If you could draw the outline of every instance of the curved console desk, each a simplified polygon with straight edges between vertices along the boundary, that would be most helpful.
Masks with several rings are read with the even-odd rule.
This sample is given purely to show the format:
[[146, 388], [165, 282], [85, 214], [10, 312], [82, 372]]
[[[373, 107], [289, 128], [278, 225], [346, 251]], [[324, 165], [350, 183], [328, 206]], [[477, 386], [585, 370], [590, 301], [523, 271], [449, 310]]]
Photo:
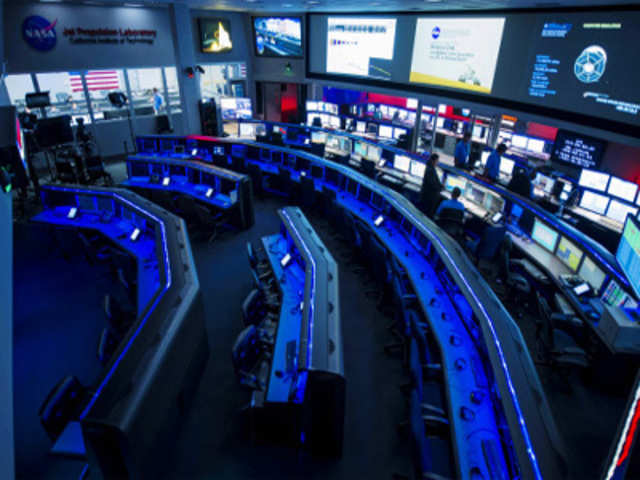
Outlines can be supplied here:
[[[487, 478], [564, 478], [567, 473], [562, 443], [536, 372], [519, 329], [459, 246], [400, 194], [347, 167], [310, 154], [287, 148], [246, 141], [193, 136], [176, 138], [205, 161], [215, 161], [209, 153], [224, 146], [225, 160], [230, 167], [243, 171], [256, 164], [264, 176], [273, 177], [286, 173], [294, 183], [304, 177], [313, 179], [315, 192], [334, 192], [336, 202], [368, 225], [379, 239], [406, 269], [422, 308], [441, 351], [458, 478], [471, 478], [479, 471]], [[373, 223], [381, 214], [385, 219], [379, 228]]]
[[138, 295], [138, 316], [104, 369], [80, 416], [83, 438], [92, 471], [100, 471], [104, 478], [145, 478], [161, 467], [159, 452], [169, 448], [183, 409], [196, 387], [208, 356], [207, 336], [204, 327], [200, 288], [184, 221], [147, 200], [125, 189], [61, 185], [45, 185], [40, 188], [44, 210], [32, 220], [57, 228], [85, 229], [99, 233], [136, 258], [138, 265], [138, 284], [147, 284]]
[[315, 452], [339, 456], [342, 451], [345, 398], [345, 385], [340, 314], [338, 268], [333, 258], [300, 210], [294, 207], [287, 207], [277, 211], [281, 221], [280, 233], [261, 238], [280, 292], [281, 307], [265, 391], [254, 391], [251, 403], [257, 420], [265, 432], [275, 432], [289, 437], [292, 443], [306, 447]]

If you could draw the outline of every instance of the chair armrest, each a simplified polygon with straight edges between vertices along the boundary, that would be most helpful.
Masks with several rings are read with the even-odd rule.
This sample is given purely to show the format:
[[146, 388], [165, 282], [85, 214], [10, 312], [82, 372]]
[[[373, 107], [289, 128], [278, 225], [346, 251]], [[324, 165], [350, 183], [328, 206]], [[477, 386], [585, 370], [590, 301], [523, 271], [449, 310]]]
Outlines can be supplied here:
[[429, 425], [439, 427], [446, 427], [448, 428], [450, 424], [448, 418], [434, 415], [422, 415], [422, 418], [425, 424], [425, 425]]
[[575, 355], [579, 356], [584, 357], [586, 356], [586, 352], [582, 349], [578, 347], [566, 347], [559, 351], [553, 353], [556, 353], [562, 355]]
[[446, 417], [446, 412], [441, 408], [435, 406], [428, 403], [422, 403], [421, 406], [423, 410], [431, 411], [432, 412], [442, 417]]

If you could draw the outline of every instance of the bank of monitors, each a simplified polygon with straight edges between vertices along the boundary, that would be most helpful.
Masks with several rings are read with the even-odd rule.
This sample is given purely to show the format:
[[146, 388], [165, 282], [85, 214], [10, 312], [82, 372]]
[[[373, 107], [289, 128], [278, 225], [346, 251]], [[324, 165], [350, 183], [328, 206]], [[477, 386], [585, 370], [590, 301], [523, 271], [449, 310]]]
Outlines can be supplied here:
[[422, 179], [424, 175], [426, 168], [426, 164], [422, 162], [415, 160], [411, 160], [411, 162], [410, 171], [411, 175], [418, 177]]
[[585, 190], [582, 195], [579, 206], [600, 215], [604, 215], [607, 209], [609, 202], [609, 197]]
[[593, 291], [597, 294], [602, 286], [605, 279], [605, 274], [593, 261], [589, 256], [585, 256], [584, 260], [577, 274], [586, 282], [590, 285]]
[[252, 119], [252, 106], [250, 98], [232, 97], [234, 98], [221, 98], [220, 101], [221, 112], [223, 121], [234, 121], [242, 119]]
[[584, 252], [564, 236], [560, 238], [556, 252], [556, 256], [575, 273], [577, 270]]
[[616, 221], [621, 224], [624, 224], [627, 216], [629, 214], [636, 216], [638, 212], [638, 208], [619, 201], [611, 198], [606, 212], [606, 216], [611, 219]]
[[586, 169], [582, 169], [579, 180], [579, 184], [580, 186], [603, 192], [607, 190], [608, 182], [609, 184], [610, 175], [598, 171]]
[[445, 119], [442, 117], [438, 117], [437, 121], [436, 122], [436, 127], [438, 128], [442, 128], [444, 127]]
[[558, 239], [558, 232], [554, 229], [542, 222], [536, 218], [533, 225], [531, 236], [532, 240], [533, 240], [544, 248], [551, 252], [554, 252]]
[[499, 170], [501, 174], [508, 176], [511, 176], [515, 165], [515, 161], [508, 158], [503, 157], [500, 162], [500, 166]]
[[404, 155], [396, 154], [394, 157], [394, 168], [405, 173], [409, 173], [411, 160], [410, 157]]
[[616, 254], [616, 258], [620, 266], [636, 295], [640, 297], [640, 221], [633, 217], [629, 216], [626, 221]]
[[390, 139], [393, 138], [393, 127], [386, 125], [380, 125], [378, 131], [378, 136], [382, 138], [386, 138]]
[[621, 179], [617, 177], [611, 176], [609, 185], [607, 191], [608, 194], [622, 199], [632, 203], [635, 200], [638, 189], [638, 185], [632, 182], [626, 181]]

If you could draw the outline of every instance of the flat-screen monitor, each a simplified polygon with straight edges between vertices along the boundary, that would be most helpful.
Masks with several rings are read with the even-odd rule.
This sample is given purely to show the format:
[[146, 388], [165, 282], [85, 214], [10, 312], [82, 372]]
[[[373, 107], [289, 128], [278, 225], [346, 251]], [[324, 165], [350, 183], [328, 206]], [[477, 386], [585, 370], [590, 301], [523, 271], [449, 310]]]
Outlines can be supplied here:
[[307, 101], [306, 104], [306, 108], [307, 112], [314, 111], [318, 111], [318, 102], [314, 101]]
[[73, 142], [74, 138], [73, 130], [71, 126], [71, 117], [67, 115], [58, 116], [39, 119], [35, 130], [34, 135], [39, 147], [46, 148]]
[[541, 173], [537, 173], [534, 181], [537, 187], [545, 192], [545, 193], [549, 194], [553, 191], [554, 183], [554, 179]]
[[254, 41], [256, 56], [289, 57], [302, 57], [303, 52], [302, 47], [302, 30], [300, 17], [253, 17], [253, 23]]
[[392, 138], [393, 136], [393, 127], [386, 125], [379, 125], [378, 134], [379, 137], [386, 138]]
[[256, 133], [255, 125], [250, 123], [240, 123], [239, 126], [239, 136], [242, 137], [255, 137]]
[[407, 134], [407, 130], [403, 128], [394, 128], [393, 133], [393, 138], [398, 139], [400, 139], [401, 136]]
[[577, 270], [584, 252], [564, 236], [560, 238], [556, 252], [556, 256], [574, 272]]
[[467, 184], [467, 181], [464, 177], [460, 176], [451, 175], [447, 175], [445, 182], [445, 187], [448, 191], [452, 191], [456, 187], [460, 188], [461, 191], [464, 192]]
[[579, 179], [579, 184], [580, 186], [604, 192], [607, 190], [607, 186], [609, 182], [610, 175], [602, 172], [586, 169], [582, 169]]
[[587, 190], [588, 191], [584, 191], [582, 197], [580, 201], [580, 207], [584, 208], [591, 211], [601, 215], [604, 215], [607, 210], [608, 205], [609, 201], [609, 197], [592, 192]]
[[369, 144], [367, 148], [367, 153], [366, 158], [373, 161], [377, 163], [381, 158], [382, 151], [382, 147], [377, 146]]
[[614, 199], [611, 199], [608, 207], [606, 212], [606, 216], [620, 223], [620, 224], [624, 224], [627, 216], [629, 214], [636, 216], [638, 212], [638, 208], [619, 201]]
[[329, 119], [329, 123], [331, 127], [336, 128], [340, 128], [340, 117], [334, 116], [330, 116]]
[[443, 128], [444, 126], [445, 119], [443, 117], [439, 117], [436, 122], [436, 127], [439, 128]]
[[426, 164], [422, 162], [415, 160], [411, 160], [411, 165], [410, 170], [410, 174], [423, 179], [426, 168]]
[[200, 38], [200, 48], [203, 53], [222, 53], [232, 51], [232, 42], [230, 24], [229, 20], [218, 18], [198, 18]]
[[472, 136], [478, 138], [484, 138], [484, 127], [478, 125], [474, 125], [474, 126], [472, 130]]
[[394, 168], [401, 171], [405, 173], [408, 173], [410, 169], [410, 165], [411, 161], [410, 157], [404, 155], [398, 154], [397, 153], [394, 157]]
[[629, 202], [633, 203], [636, 198], [636, 196], [638, 189], [638, 185], [635, 183], [629, 181], [623, 180], [615, 176], [611, 176], [607, 192], [609, 194], [625, 200]]
[[513, 135], [511, 139], [511, 146], [523, 149], [527, 149], [528, 137], [519, 135]]
[[382, 117], [388, 118], [389, 116], [389, 107], [386, 105], [380, 105], [379, 107], [380, 113], [384, 116]]
[[327, 137], [327, 133], [322, 131], [312, 131], [311, 134], [311, 142], [314, 143], [324, 144], [326, 141]]
[[356, 124], [356, 131], [360, 133], [365, 133], [366, 131], [366, 122], [361, 121], [357, 121]]
[[221, 112], [223, 121], [230, 121], [246, 119], [252, 119], [252, 111], [251, 98], [231, 97], [229, 98], [221, 98], [220, 101]]
[[537, 153], [541, 154], [544, 153], [545, 144], [544, 140], [530, 138], [528, 141], [527, 146], [527, 150]]
[[534, 221], [531, 237], [534, 241], [549, 251], [554, 252], [558, 238], [558, 232], [554, 229], [542, 222], [536, 218]]
[[551, 160], [576, 167], [592, 169], [598, 167], [606, 146], [606, 142], [595, 138], [563, 130], [558, 130], [552, 151]]
[[621, 238], [617, 249], [616, 258], [621, 268], [635, 293], [637, 297], [640, 297], [640, 220], [630, 216], [626, 220]]
[[502, 157], [500, 161], [500, 167], [499, 169], [500, 173], [509, 176], [511, 176], [515, 165], [515, 161], [508, 158]]
[[578, 275], [586, 282], [590, 285], [594, 292], [598, 293], [605, 279], [605, 274], [595, 263], [589, 256], [586, 255], [578, 272]]
[[486, 150], [481, 153], [481, 164], [483, 167], [486, 166], [487, 161], [489, 156], [491, 153], [491, 151], [487, 150]]

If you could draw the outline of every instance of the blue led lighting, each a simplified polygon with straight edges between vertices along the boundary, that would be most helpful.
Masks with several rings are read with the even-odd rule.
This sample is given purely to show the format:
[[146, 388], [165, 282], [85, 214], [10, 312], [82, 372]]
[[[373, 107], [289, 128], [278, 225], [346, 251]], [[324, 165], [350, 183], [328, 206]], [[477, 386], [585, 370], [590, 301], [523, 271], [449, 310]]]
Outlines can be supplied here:
[[309, 306], [309, 337], [307, 347], [307, 369], [309, 366], [311, 357], [313, 340], [313, 329], [314, 317], [313, 313], [315, 293], [315, 285], [316, 265], [314, 259], [309, 250], [287, 212], [283, 208], [282, 213], [287, 220], [288, 225], [289, 224], [306, 253], [311, 262], [312, 267], [311, 282], [310, 296], [308, 304]]
[[171, 285], [171, 272], [169, 260], [165, 226], [164, 222], [151, 213], [141, 208], [115, 192], [101, 191], [93, 191], [89, 189], [77, 189], [65, 187], [51, 186], [47, 186], [46, 189], [70, 192], [80, 194], [109, 195], [122, 202], [141, 213], [150, 217], [160, 225], [166, 273], [166, 285], [148, 310], [146, 314], [139, 323], [138, 327], [113, 363], [111, 367], [94, 393], [91, 397], [87, 405], [80, 415], [80, 420], [84, 419], [114, 373], [116, 369], [146, 323], [149, 317], [165, 294], [169, 289]]

